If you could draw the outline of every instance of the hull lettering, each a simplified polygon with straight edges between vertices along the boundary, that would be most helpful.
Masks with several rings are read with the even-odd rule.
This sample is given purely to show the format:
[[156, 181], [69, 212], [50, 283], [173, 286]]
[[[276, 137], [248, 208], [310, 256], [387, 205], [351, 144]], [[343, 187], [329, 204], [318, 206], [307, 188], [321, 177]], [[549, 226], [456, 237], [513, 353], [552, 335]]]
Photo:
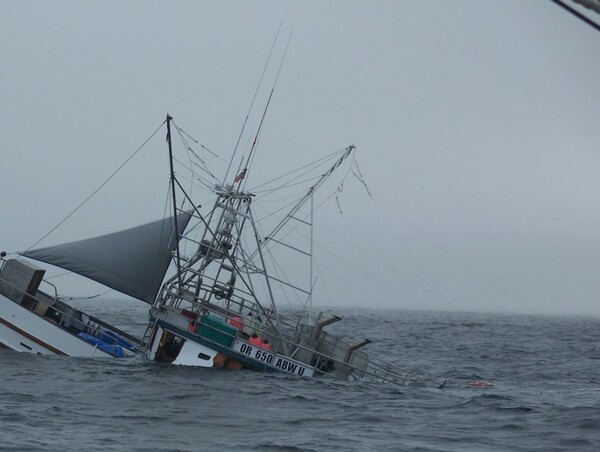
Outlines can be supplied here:
[[272, 352], [250, 345], [244, 341], [238, 340], [233, 345], [234, 350], [260, 363], [288, 373], [300, 376], [312, 376], [314, 371], [311, 367], [306, 366], [298, 362], [288, 358], [282, 357]]

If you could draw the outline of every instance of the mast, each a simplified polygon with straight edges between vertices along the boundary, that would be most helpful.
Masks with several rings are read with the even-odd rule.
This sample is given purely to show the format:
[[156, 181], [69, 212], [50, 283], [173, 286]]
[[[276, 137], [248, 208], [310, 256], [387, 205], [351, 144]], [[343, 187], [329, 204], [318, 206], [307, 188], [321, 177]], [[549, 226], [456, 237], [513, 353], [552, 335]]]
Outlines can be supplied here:
[[176, 261], [178, 282], [180, 288], [182, 283], [181, 276], [180, 256], [179, 241], [179, 235], [178, 231], [176, 195], [175, 186], [175, 179], [173, 163], [173, 158], [171, 138], [171, 125], [172, 117], [167, 113], [166, 123], [167, 121], [167, 139], [169, 151], [170, 175], [173, 207], [176, 245]]
[[309, 322], [311, 317], [312, 308], [313, 290], [314, 284], [313, 280], [314, 276], [313, 269], [313, 263], [314, 241], [314, 189], [311, 188], [310, 193], [311, 193], [310, 202], [310, 264], [309, 275], [310, 281], [309, 308]]

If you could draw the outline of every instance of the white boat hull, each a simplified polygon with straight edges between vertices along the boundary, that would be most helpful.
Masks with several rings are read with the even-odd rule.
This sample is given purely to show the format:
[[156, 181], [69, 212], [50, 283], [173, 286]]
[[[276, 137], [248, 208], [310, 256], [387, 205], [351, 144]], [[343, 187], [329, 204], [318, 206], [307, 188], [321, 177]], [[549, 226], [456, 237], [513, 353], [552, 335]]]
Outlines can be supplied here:
[[28, 310], [0, 294], [0, 343], [15, 351], [46, 355], [61, 355], [81, 357], [112, 357], [111, 355], [84, 341], [50, 321]]
[[[236, 332], [235, 336], [228, 339], [224, 336], [215, 335], [214, 330], [208, 329], [203, 331], [193, 328], [187, 328], [189, 324], [189, 319], [171, 310], [164, 309], [159, 311], [153, 310], [152, 314], [157, 322], [151, 335], [150, 347], [146, 356], [151, 360], [170, 363], [178, 365], [235, 369], [245, 368], [268, 372], [280, 372], [307, 377], [312, 377], [315, 371], [313, 367], [289, 357], [284, 356], [252, 344], [243, 336]], [[168, 344], [175, 342], [181, 344], [165, 354], [165, 350], [169, 348]], [[167, 318], [170, 323], [166, 323]]]

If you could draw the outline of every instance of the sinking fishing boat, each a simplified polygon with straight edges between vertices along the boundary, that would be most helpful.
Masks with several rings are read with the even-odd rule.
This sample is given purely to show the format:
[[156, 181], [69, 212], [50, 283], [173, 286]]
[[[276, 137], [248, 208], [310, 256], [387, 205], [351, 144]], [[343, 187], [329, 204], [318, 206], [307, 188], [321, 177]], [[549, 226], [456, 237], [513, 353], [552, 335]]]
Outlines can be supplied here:
[[[269, 214], [257, 219], [254, 205], [263, 198], [254, 191], [246, 188], [258, 135], [254, 139], [248, 157], [241, 160], [238, 171], [219, 179], [206, 169], [204, 161], [183, 141], [184, 148], [192, 152], [190, 159], [214, 179], [212, 186], [203, 181], [203, 188], [214, 200], [202, 209], [173, 168], [184, 160], [173, 157], [172, 125], [183, 139], [184, 134], [167, 114], [166, 123], [170, 168], [170, 195], [173, 215], [158, 221], [115, 233], [61, 245], [23, 251], [18, 258], [2, 259], [0, 273], [0, 343], [15, 350], [44, 354], [52, 353], [74, 356], [137, 356], [151, 361], [200, 367], [278, 372], [304, 377], [328, 376], [341, 379], [361, 379], [401, 383], [421, 378], [365, 352], [368, 338], [349, 342], [326, 330], [329, 326], [340, 321], [340, 316], [313, 312], [312, 305], [316, 280], [312, 266], [315, 195], [335, 171], [354, 156], [355, 146], [349, 146], [330, 155], [311, 168], [318, 175], [308, 179], [308, 187], [294, 198], [276, 218]], [[135, 337], [68, 305], [58, 294], [53, 285], [44, 280], [44, 272], [23, 257], [57, 266], [93, 280], [150, 305], [148, 326], [142, 338]], [[307, 284], [303, 287], [285, 272], [275, 256], [277, 249], [300, 256], [308, 262]], [[278, 310], [278, 302], [289, 299], [290, 290], [300, 302], [301, 309]], [[302, 228], [305, 247], [291, 243], [290, 238]], [[284, 187], [299, 185], [297, 173]], [[200, 179], [192, 172], [186, 180]], [[281, 261], [286, 263], [292, 258], [288, 255]], [[45, 283], [51, 290], [39, 288]]]
[[[171, 118], [167, 116], [167, 139], [171, 161], [172, 206], [178, 206], [179, 196], [186, 207], [174, 207], [174, 219], [189, 215], [196, 226], [192, 228], [193, 234], [186, 233], [176, 236], [173, 257], [176, 271], [164, 284], [150, 310], [150, 322], [142, 340], [144, 356], [152, 361], [214, 368], [245, 369], [268, 372], [280, 372], [306, 377], [329, 375], [336, 378], [404, 382], [410, 373], [366, 353], [363, 348], [371, 342], [367, 338], [350, 343], [326, 331], [328, 326], [341, 320], [340, 316], [313, 313], [311, 308], [315, 280], [312, 269], [312, 237], [315, 194], [338, 168], [354, 154], [355, 146], [348, 146], [334, 155], [326, 168], [311, 180], [307, 190], [293, 201], [281, 219], [272, 224], [270, 233], [263, 235], [264, 223], [259, 224], [254, 208], [256, 194], [245, 188], [251, 165], [256, 138], [247, 158], [241, 162], [237, 173], [210, 187], [214, 200], [206, 212], [196, 206], [173, 170], [173, 156], [171, 134]], [[305, 256], [310, 264], [309, 284], [305, 289], [294, 283], [277, 262], [267, 265], [276, 247]], [[304, 309], [284, 312], [278, 309], [278, 300], [283, 300], [284, 289], [296, 292], [304, 303]], [[290, 233], [302, 227], [309, 244], [303, 249], [289, 242]]]

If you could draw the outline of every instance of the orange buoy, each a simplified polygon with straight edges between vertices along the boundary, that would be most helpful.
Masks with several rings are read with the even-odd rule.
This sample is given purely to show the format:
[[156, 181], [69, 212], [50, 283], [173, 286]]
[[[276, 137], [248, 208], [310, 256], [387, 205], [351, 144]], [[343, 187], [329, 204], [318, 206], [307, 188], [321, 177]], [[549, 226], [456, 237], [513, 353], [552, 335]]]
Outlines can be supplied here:
[[220, 353], [217, 353], [213, 359], [213, 367], [218, 368], [223, 368], [225, 365], [228, 359], [227, 355], [224, 354], [219, 352]]
[[262, 342], [261, 340], [255, 332], [248, 340], [248, 342], [252, 345], [260, 347], [262, 346]]
[[239, 361], [229, 357], [225, 363], [225, 368], [229, 370], [239, 370], [243, 368], [243, 363]]
[[260, 346], [262, 348], [268, 351], [271, 351], [272, 349], [272, 345], [269, 340], [270, 339], [264, 338], [261, 343]]

